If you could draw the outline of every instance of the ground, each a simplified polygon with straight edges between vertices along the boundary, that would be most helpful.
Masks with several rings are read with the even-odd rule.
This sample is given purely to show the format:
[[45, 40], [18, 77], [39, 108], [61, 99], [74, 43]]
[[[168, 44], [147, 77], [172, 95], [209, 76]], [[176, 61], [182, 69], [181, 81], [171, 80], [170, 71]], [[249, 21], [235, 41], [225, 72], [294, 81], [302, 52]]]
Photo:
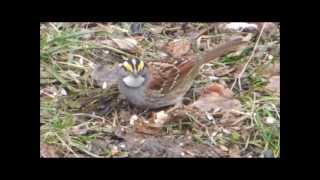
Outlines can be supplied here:
[[[102, 23], [40, 23], [40, 95], [41, 105], [40, 109], [41, 135], [40, 153], [41, 157], [280, 157], [280, 23], [118, 23]], [[145, 60], [171, 56], [179, 57], [188, 52], [200, 54], [237, 35], [250, 38], [247, 45], [235, 52], [219, 58], [202, 66], [199, 74], [187, 94], [183, 106], [169, 107], [157, 110], [139, 109], [129, 104], [117, 89], [113, 68], [126, 59], [134, 57]]]

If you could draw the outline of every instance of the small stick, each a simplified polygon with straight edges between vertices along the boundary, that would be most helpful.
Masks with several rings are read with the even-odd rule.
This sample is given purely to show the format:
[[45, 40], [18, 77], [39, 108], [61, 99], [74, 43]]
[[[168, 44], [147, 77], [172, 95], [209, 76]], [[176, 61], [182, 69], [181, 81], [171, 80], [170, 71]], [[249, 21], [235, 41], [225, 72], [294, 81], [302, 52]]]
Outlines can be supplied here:
[[101, 119], [103, 122], [104, 124], [106, 121], [106, 119], [102, 117], [96, 115], [85, 113], [77, 113], [72, 115], [77, 116], [88, 116], [89, 117]]
[[236, 77], [231, 88], [231, 92], [232, 91], [234, 87], [236, 82], [238, 81], [239, 84], [239, 88], [241, 88], [241, 78], [243, 75], [248, 65], [253, 58], [254, 55], [258, 44], [259, 42], [265, 27], [265, 23], [263, 23], [263, 25], [257, 40], [255, 44], [254, 48], [251, 54], [251, 55], [245, 65], [240, 73], [237, 78]]
[[93, 157], [98, 158], [102, 158], [102, 156], [97, 155], [89, 151], [88, 151], [76, 144], [72, 143], [72, 145], [76, 147], [80, 150]]
[[275, 105], [271, 103], [272, 107], [274, 108], [277, 115], [280, 120], [280, 115], [278, 111], [276, 106]]
[[53, 23], [49, 23], [50, 25], [51, 26], [52, 26], [55, 31], [59, 33], [61, 33], [58, 29]]
[[72, 149], [69, 145], [67, 145], [65, 141], [56, 133], [55, 134], [59, 140], [59, 142], [60, 140], [62, 144], [70, 151], [76, 156], [74, 157], [79, 157]]
[[128, 57], [134, 58], [138, 58], [138, 57], [125, 52], [115, 48], [109, 46], [103, 45], [97, 45], [99, 46], [94, 48], [105, 48], [120, 54], [124, 55]]
[[191, 39], [197, 39], [201, 36], [208, 31], [209, 31], [215, 27], [215, 24], [211, 24], [208, 28], [205, 28], [198, 33], [192, 36], [191, 35]]

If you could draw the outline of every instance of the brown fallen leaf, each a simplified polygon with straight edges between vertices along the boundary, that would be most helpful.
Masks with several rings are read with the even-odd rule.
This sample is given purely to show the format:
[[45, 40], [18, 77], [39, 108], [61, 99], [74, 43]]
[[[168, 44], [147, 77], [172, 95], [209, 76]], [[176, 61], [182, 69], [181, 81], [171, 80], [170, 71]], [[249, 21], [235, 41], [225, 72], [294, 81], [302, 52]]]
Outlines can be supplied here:
[[159, 34], [163, 32], [161, 31], [163, 31], [165, 27], [161, 26], [154, 26], [150, 28], [150, 31], [155, 34]]
[[82, 135], [87, 133], [89, 129], [87, 125], [87, 123], [83, 124], [82, 124], [72, 127], [71, 129], [71, 133], [75, 135]]
[[142, 51], [142, 50], [139, 46], [138, 48], [138, 43], [136, 39], [134, 38], [121, 38], [123, 39], [117, 38], [113, 38], [115, 39], [108, 39], [101, 41], [101, 45], [102, 44], [115, 48], [130, 52], [131, 53], [139, 53], [139, 55]]
[[240, 158], [241, 157], [240, 154], [240, 149], [238, 145], [234, 145], [233, 147], [229, 149], [229, 157], [234, 158]]
[[155, 113], [155, 115], [152, 121], [150, 122], [154, 122], [154, 126], [152, 127], [159, 127], [161, 128], [164, 124], [166, 122], [169, 120], [169, 116], [166, 112], [162, 111]]
[[57, 155], [58, 151], [57, 147], [56, 147], [52, 145], [44, 144], [40, 144], [40, 153], [41, 157], [50, 158], [55, 157], [59, 157], [58, 153]]
[[117, 48], [118, 48], [117, 44], [112, 40], [110, 39], [106, 39], [99, 42], [102, 44], [110, 47]]
[[208, 94], [214, 94], [214, 93], [220, 96], [227, 97], [231, 98], [233, 95], [232, 91], [226, 88], [222, 85], [217, 83], [214, 83], [210, 85], [205, 88], [202, 94], [204, 96]]
[[153, 135], [160, 135], [161, 133], [161, 128], [155, 127], [152, 125], [150, 125], [154, 122], [149, 122], [149, 121], [144, 119], [137, 116], [133, 116], [135, 117], [131, 118], [131, 121], [135, 123], [131, 123], [129, 124], [133, 124], [135, 132], [146, 134]]
[[169, 114], [168, 114], [164, 111], [159, 111], [161, 112], [153, 113], [152, 115], [149, 119], [145, 120], [136, 116], [132, 117], [131, 119], [135, 118], [134, 119], [134, 123], [133, 123], [137, 132], [139, 132], [147, 134], [153, 134], [157, 135], [160, 134], [161, 129], [165, 123], [169, 120]]
[[264, 30], [262, 36], [264, 38], [270, 38], [270, 36], [272, 36], [279, 32], [279, 29], [276, 23], [271, 22], [267, 22], [263, 23], [262, 22], [258, 23], [255, 23], [258, 25], [258, 29], [260, 32], [264, 23], [265, 28], [264, 26]]
[[226, 146], [222, 145], [219, 145], [219, 148], [223, 151], [228, 152], [229, 150]]
[[270, 78], [271, 77], [277, 75], [279, 75], [280, 71], [280, 63], [276, 63], [274, 64], [270, 64], [265, 68], [264, 69], [262, 73], [264, 77]]
[[215, 77], [216, 76], [218, 76], [219, 77], [227, 75], [235, 71], [237, 69], [234, 67], [231, 68], [226, 66], [227, 67], [221, 67], [214, 70]]
[[118, 47], [118, 48], [122, 50], [129, 51], [131, 53], [141, 53], [142, 49], [137, 46], [137, 44], [138, 44], [136, 40], [132, 38], [128, 38], [120, 39], [115, 38], [111, 40], [114, 41]]
[[185, 39], [176, 39], [172, 41], [171, 41], [164, 47], [163, 48], [167, 53], [176, 58], [182, 57], [184, 55], [188, 53], [191, 48], [191, 42], [189, 40]]
[[111, 147], [111, 155], [113, 156], [119, 153], [120, 152], [118, 147], [114, 145]]
[[272, 91], [278, 94], [280, 93], [280, 76], [272, 76], [269, 80], [269, 84], [265, 87], [268, 89], [271, 91]]
[[232, 92], [228, 89], [225, 88], [221, 85], [216, 83], [206, 88], [198, 100], [191, 104], [192, 107], [195, 107], [202, 111], [206, 112], [214, 109], [218, 109], [218, 108], [225, 111], [228, 110], [234, 109], [235, 110], [240, 110], [241, 106], [240, 101], [235, 99], [232, 99]]

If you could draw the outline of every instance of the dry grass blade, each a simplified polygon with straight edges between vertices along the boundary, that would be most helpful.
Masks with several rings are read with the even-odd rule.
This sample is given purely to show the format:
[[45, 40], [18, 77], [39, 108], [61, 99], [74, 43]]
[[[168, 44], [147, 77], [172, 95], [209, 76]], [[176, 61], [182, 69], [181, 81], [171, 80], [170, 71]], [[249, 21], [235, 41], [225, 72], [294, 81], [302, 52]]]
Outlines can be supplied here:
[[71, 147], [56, 133], [55, 134], [56, 136], [65, 147], [71, 152], [72, 152], [75, 157], [79, 157], [79, 155], [73, 151]]
[[234, 81], [231, 87], [231, 89], [232, 91], [234, 87], [237, 81], [238, 81], [239, 85], [240, 91], [242, 90], [241, 87], [241, 79], [248, 65], [251, 61], [253, 58], [259, 42], [265, 27], [265, 23], [263, 23], [263, 25], [257, 40], [255, 44], [254, 48], [251, 54], [251, 55], [248, 60], [244, 66], [242, 70], [239, 74], [238, 76]]

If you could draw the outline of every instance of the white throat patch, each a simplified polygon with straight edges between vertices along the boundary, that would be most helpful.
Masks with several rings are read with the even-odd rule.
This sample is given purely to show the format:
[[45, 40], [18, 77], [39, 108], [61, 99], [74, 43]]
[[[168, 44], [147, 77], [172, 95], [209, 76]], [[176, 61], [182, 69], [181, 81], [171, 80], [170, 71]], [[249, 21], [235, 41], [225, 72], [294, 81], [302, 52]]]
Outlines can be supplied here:
[[128, 76], [124, 78], [123, 77], [123, 81], [127, 86], [132, 87], [138, 87], [142, 85], [145, 80], [146, 79], [140, 76], [136, 77], [135, 77], [131, 75]]

